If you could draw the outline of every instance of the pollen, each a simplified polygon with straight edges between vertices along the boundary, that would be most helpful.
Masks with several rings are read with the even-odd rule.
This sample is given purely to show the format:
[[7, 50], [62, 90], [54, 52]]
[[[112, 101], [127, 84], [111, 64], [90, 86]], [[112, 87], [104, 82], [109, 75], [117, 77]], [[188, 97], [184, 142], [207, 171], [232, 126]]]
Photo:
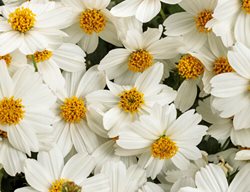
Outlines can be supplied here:
[[88, 9], [84, 11], [83, 11], [80, 16], [80, 26], [83, 30], [86, 33], [90, 35], [95, 32], [95, 33], [99, 33], [103, 31], [106, 25], [106, 21], [107, 22], [105, 17], [100, 10], [92, 9], [93, 10]]
[[60, 108], [61, 112], [60, 114], [61, 116], [66, 122], [71, 123], [78, 123], [83, 119], [87, 116], [86, 115], [87, 109], [86, 109], [84, 100], [75, 96], [74, 96], [70, 98], [66, 98], [64, 102], [61, 106]]
[[81, 192], [81, 187], [77, 185], [73, 182], [66, 179], [59, 179], [55, 181], [54, 181], [50, 187], [49, 190], [49, 192]]
[[46, 50], [43, 51], [39, 52], [41, 51], [36, 51], [33, 56], [34, 56], [34, 60], [36, 63], [43, 62], [50, 59], [52, 55], [52, 51]]
[[230, 65], [227, 58], [223, 57], [221, 57], [219, 58], [214, 61], [213, 70], [217, 75], [223, 73], [233, 72], [234, 71], [233, 69]]
[[12, 61], [12, 58], [10, 54], [7, 54], [3, 56], [0, 56], [0, 60], [2, 60], [3, 59], [6, 63], [8, 67], [9, 67]]
[[188, 79], [196, 79], [199, 75], [203, 74], [204, 70], [204, 67], [200, 60], [193, 56], [189, 54], [185, 54], [180, 60], [177, 66], [178, 72], [183, 78]]
[[14, 97], [9, 97], [11, 98], [4, 97], [0, 102], [0, 124], [5, 125], [15, 125], [19, 123], [24, 117], [24, 112], [25, 114], [24, 107], [22, 104], [22, 100], [20, 99], [14, 99]]
[[144, 50], [140, 49], [142, 50], [138, 50], [131, 53], [129, 57], [128, 65], [128, 69], [133, 72], [144, 72], [145, 70], [153, 65], [153, 57], [148, 51]]
[[7, 136], [7, 132], [0, 130], [0, 137], [3, 138], [9, 138]]
[[209, 10], [204, 10], [201, 12], [195, 17], [196, 27], [199, 32], [206, 33], [210, 32], [212, 30], [210, 30], [205, 27], [207, 22], [213, 18], [212, 16], [213, 12]]
[[9, 16], [8, 22], [9, 22], [13, 30], [18, 31], [22, 33], [24, 33], [28, 31], [34, 27], [36, 20], [36, 15], [28, 8], [20, 7], [22, 8], [17, 8], [14, 12], [10, 13]]
[[248, 14], [250, 14], [250, 0], [242, 0], [242, 9]]
[[166, 136], [162, 136], [152, 144], [151, 149], [152, 156], [155, 158], [162, 159], [169, 159], [176, 155], [176, 154], [178, 151], [178, 147], [175, 142], [173, 142], [170, 138]]
[[141, 108], [144, 103], [144, 94], [140, 92], [135, 88], [131, 88], [133, 89], [123, 91], [121, 94], [119, 94], [120, 99], [119, 104], [118, 104], [120, 108], [126, 112], [133, 113], [131, 114], [138, 112], [140, 108]]

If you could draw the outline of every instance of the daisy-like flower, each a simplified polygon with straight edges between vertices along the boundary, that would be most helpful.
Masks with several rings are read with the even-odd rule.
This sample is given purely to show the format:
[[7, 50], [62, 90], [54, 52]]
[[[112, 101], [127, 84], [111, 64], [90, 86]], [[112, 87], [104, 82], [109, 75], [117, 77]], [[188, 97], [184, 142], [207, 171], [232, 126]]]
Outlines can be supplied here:
[[2, 9], [3, 21], [1, 21], [0, 28], [1, 33], [0, 36], [0, 55], [5, 55], [9, 53], [18, 49], [25, 55], [32, 54], [38, 50], [40, 51], [53, 45], [55, 40], [59, 39], [59, 37], [64, 37], [66, 34], [59, 30], [59, 29], [67, 27], [69, 23], [68, 22], [72, 14], [71, 10], [68, 8], [60, 6], [56, 6], [56, 4], [51, 2], [43, 3], [37, 3], [30, 1], [32, 2], [26, 2], [18, 7], [8, 6], [3, 6]]
[[99, 37], [104, 40], [108, 42], [117, 46], [120, 46], [121, 44], [118, 38], [115, 26], [115, 20], [113, 16], [109, 12], [106, 8], [109, 4], [111, 0], [91, 0], [93, 1], [85, 0], [63, 0], [61, 1], [64, 5], [72, 7], [74, 14], [72, 18], [71, 17], [72, 22], [71, 26], [65, 30], [69, 37], [66, 41], [73, 43], [79, 43], [82, 48], [88, 53], [91, 53], [95, 51], [98, 45], [99, 41]]
[[75, 155], [66, 162], [66, 165], [64, 162], [64, 158], [62, 154], [58, 148], [54, 148], [48, 152], [41, 152], [38, 154], [37, 161], [33, 159], [26, 159], [24, 167], [25, 173], [25, 177], [30, 187], [25, 187], [15, 190], [15, 192], [65, 192], [82, 192], [80, 191], [89, 192], [110, 192], [109, 180], [105, 175], [101, 174], [96, 175], [92, 177], [87, 178], [93, 170], [95, 166], [95, 161], [92, 157], [85, 153], [80, 153]]
[[131, 165], [138, 163], [137, 162], [136, 156], [122, 157], [115, 154], [115, 150], [117, 146], [116, 141], [120, 138], [118, 137], [109, 138], [108, 133], [108, 132], [103, 126], [103, 117], [105, 113], [105, 111], [104, 107], [99, 105], [97, 106], [90, 105], [89, 109], [88, 107], [88, 113], [91, 115], [88, 115], [88, 120], [89, 128], [99, 136], [102, 138], [103, 142], [99, 144], [99, 145], [96, 149], [92, 154], [96, 161], [96, 166], [94, 171], [95, 173], [100, 172], [100, 171], [105, 163], [113, 161], [121, 161], [128, 167]]
[[53, 91], [57, 91], [64, 88], [65, 82], [60, 70], [61, 69], [68, 72], [75, 72], [83, 70], [85, 70], [86, 66], [85, 65], [85, 58], [84, 58], [86, 55], [82, 49], [78, 46], [74, 44], [67, 43], [63, 43], [60, 47], [53, 51], [54, 50], [46, 49], [41, 51], [37, 51], [33, 54], [32, 55], [28, 55], [28, 58], [30, 58], [31, 62], [34, 62], [36, 66], [38, 71], [41, 75], [43, 79], [46, 83]]
[[111, 9], [111, 13], [116, 16], [119, 17], [125, 17], [134, 16], [140, 21], [144, 23], [149, 21], [155, 17], [160, 11], [161, 7], [161, 2], [171, 4], [176, 4], [182, 1], [183, 0], [156, 0], [152, 1], [146, 0], [125, 0]]
[[236, 192], [234, 191], [241, 192], [248, 192], [249, 190], [249, 184], [248, 179], [250, 176], [250, 166], [248, 165], [247, 165], [241, 170], [237, 174], [230, 185], [228, 183], [225, 174], [220, 166], [212, 164], [208, 164], [205, 168], [200, 168], [202, 169], [198, 172], [197, 172], [195, 177], [195, 181], [197, 188], [187, 187], [183, 188], [178, 192], [205, 192], [203, 191], [210, 192]]
[[166, 171], [163, 172], [163, 175], [160, 175], [159, 180], [160, 178], [161, 183], [166, 183], [168, 182], [172, 184], [170, 192], [175, 192], [179, 191], [179, 189], [186, 186], [195, 187], [195, 175], [198, 170], [202, 167], [205, 167], [207, 164], [207, 154], [204, 152], [203, 151], [202, 158], [199, 159], [191, 162], [189, 165], [187, 169], [183, 170], [176, 169], [174, 166], [172, 169], [170, 169], [166, 167]]
[[177, 71], [180, 77], [183, 81], [177, 91], [177, 95], [175, 100], [174, 102], [176, 106], [176, 108], [183, 112], [189, 109], [194, 103], [198, 93], [198, 87], [201, 91], [199, 96], [203, 96], [203, 87], [202, 80], [205, 68], [203, 63], [201, 59], [202, 55], [192, 52], [188, 52], [184, 54], [183, 54], [177, 62]]
[[171, 15], [165, 20], [163, 24], [166, 30], [165, 34], [169, 36], [183, 36], [183, 41], [189, 48], [193, 49], [198, 50], [206, 43], [208, 38], [213, 38], [212, 31], [206, 28], [206, 23], [214, 17], [212, 15], [217, 4], [217, 0], [209, 0], [211, 1], [203, 0], [184, 0], [178, 4], [187, 12], [176, 13]]
[[92, 153], [97, 146], [99, 146], [99, 142], [98, 138], [96, 134], [90, 130], [89, 126], [92, 126], [88, 122], [88, 118], [94, 113], [89, 113], [88, 108], [90, 106], [86, 99], [87, 96], [92, 92], [104, 88], [106, 84], [105, 80], [105, 76], [102, 72], [98, 71], [96, 66], [94, 66], [87, 71], [71, 73], [65, 72], [63, 74], [66, 82], [65, 87], [62, 91], [55, 93], [58, 97], [57, 105], [55, 107], [56, 112], [57, 116], [55, 123], [53, 124], [56, 141], [64, 156], [68, 155], [73, 145], [77, 152], [87, 151], [88, 153]]
[[102, 174], [106, 175], [109, 179], [111, 188], [111, 192], [133, 192], [138, 191], [138, 189], [143, 186], [142, 185], [146, 183], [147, 180], [145, 170], [144, 170], [136, 165], [133, 165], [128, 168], [121, 162], [109, 162], [104, 165], [102, 170], [101, 171]]
[[123, 85], [134, 83], [134, 81], [138, 76], [141, 73], [145, 71], [154, 65], [158, 60], [163, 59], [169, 59], [174, 57], [178, 54], [178, 50], [182, 44], [177, 38], [166, 38], [160, 39], [163, 30], [160, 25], [159, 29], [155, 28], [150, 28], [145, 32], [140, 31], [132, 29], [127, 32], [126, 38], [123, 42], [125, 48], [119, 48], [111, 50], [106, 56], [102, 59], [98, 68], [100, 70], [104, 70], [107, 75], [109, 79], [114, 79], [118, 83]]
[[26, 154], [31, 157], [31, 152], [37, 152], [41, 149], [41, 145], [38, 134], [49, 134], [53, 130], [51, 125], [55, 117], [49, 108], [55, 103], [55, 98], [47, 86], [44, 85], [40, 76], [29, 67], [25, 67], [18, 70], [11, 78], [8, 73], [7, 66], [4, 61], [0, 60], [0, 71], [1, 75], [0, 82], [0, 135], [1, 139], [0, 144], [0, 161], [7, 173], [13, 176], [18, 172], [23, 171], [23, 160], [27, 158]]
[[119, 135], [120, 127], [124, 124], [136, 120], [141, 115], [149, 112], [154, 104], [158, 103], [162, 105], [170, 103], [175, 99], [176, 93], [174, 90], [167, 86], [159, 83], [162, 77], [163, 73], [163, 66], [161, 63], [157, 63], [150, 69], [142, 73], [136, 80], [134, 85], [130, 85], [124, 86], [119, 85], [107, 80], [107, 85], [110, 90], [100, 90], [92, 93], [87, 96], [87, 101], [91, 103], [97, 103], [102, 104], [107, 107], [107, 111], [104, 115], [103, 120], [104, 128], [109, 130], [109, 137], [113, 138]]
[[211, 87], [210, 80], [216, 75], [223, 73], [233, 72], [234, 71], [229, 62], [227, 56], [228, 50], [223, 44], [220, 37], [215, 37], [211, 39], [209, 39], [207, 48], [206, 46], [205, 46], [201, 48], [196, 56], [201, 60], [204, 65], [204, 74], [202, 78], [203, 86], [204, 84], [203, 90], [209, 95], [211, 91]]
[[142, 115], [139, 120], [129, 124], [120, 133], [117, 143], [121, 148], [116, 151], [117, 154], [122, 156], [135, 155], [139, 155], [139, 165], [146, 169], [147, 175], [154, 179], [160, 172], [163, 168], [164, 164], [171, 162], [178, 168], [183, 170], [188, 168], [190, 161], [188, 160], [196, 160], [202, 157], [201, 152], [196, 146], [202, 139], [206, 132], [207, 127], [202, 125], [197, 125], [202, 119], [199, 114], [194, 114], [194, 110], [187, 111], [178, 118], [176, 120], [177, 113], [173, 104], [170, 106], [166, 105], [164, 106], [156, 105], [154, 106], [150, 115]]
[[249, 0], [218, 0], [218, 3], [214, 11], [213, 15], [213, 19], [207, 23], [207, 27], [212, 29], [213, 31], [216, 35], [221, 37], [225, 46], [229, 47], [233, 45], [236, 41], [243, 43], [249, 47], [250, 46], [250, 42], [248, 36], [248, 31], [249, 25], [247, 21], [250, 19], [250, 4]]
[[250, 111], [250, 102], [249, 98], [250, 94], [250, 82], [249, 84], [250, 78], [250, 50], [241, 43], [237, 43], [233, 48], [233, 50], [228, 52], [228, 57], [230, 64], [235, 71], [231, 73], [225, 73], [215, 76], [211, 81], [212, 90], [211, 93], [214, 97], [212, 102], [212, 106], [218, 111], [220, 116], [224, 118], [229, 118], [233, 117], [233, 124], [235, 129], [237, 130], [245, 128], [250, 128], [250, 118], [248, 118]]
[[12, 75], [20, 68], [22, 67], [26, 67], [28, 66], [27, 61], [27, 59], [25, 55], [18, 51], [14, 51], [14, 52], [1, 56], [0, 55], [0, 60], [4, 60], [7, 65], [9, 73]]

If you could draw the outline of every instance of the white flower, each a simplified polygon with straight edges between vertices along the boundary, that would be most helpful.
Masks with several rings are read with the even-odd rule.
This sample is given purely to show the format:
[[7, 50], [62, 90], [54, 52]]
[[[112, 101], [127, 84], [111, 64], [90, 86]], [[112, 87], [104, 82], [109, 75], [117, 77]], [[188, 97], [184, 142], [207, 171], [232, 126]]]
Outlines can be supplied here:
[[86, 151], [90, 153], [93, 152], [96, 147], [99, 146], [99, 142], [98, 138], [96, 134], [90, 130], [88, 122], [88, 118], [91, 117], [92, 113], [89, 113], [88, 108], [90, 106], [87, 100], [86, 101], [86, 96], [92, 92], [104, 88], [106, 83], [105, 80], [105, 76], [102, 72], [98, 71], [96, 66], [94, 66], [87, 71], [71, 73], [65, 72], [63, 74], [66, 82], [65, 87], [61, 92], [57, 92], [58, 99], [57, 104], [55, 108], [57, 116], [56, 122], [53, 124], [54, 128], [54, 133], [56, 137], [56, 141], [64, 156], [68, 154], [73, 145], [77, 152]]
[[125, 126], [128, 128], [121, 131], [117, 143], [121, 148], [116, 151], [118, 155], [124, 156], [133, 155], [139, 155], [139, 165], [147, 169], [147, 175], [154, 179], [161, 171], [165, 163], [172, 162], [178, 169], [187, 169], [190, 163], [189, 160], [196, 160], [202, 157], [200, 150], [196, 147], [202, 139], [206, 132], [207, 127], [202, 125], [197, 125], [201, 120], [201, 116], [198, 114], [194, 114], [194, 110], [187, 111], [178, 118], [176, 120], [177, 113], [174, 105], [162, 107], [158, 105], [155, 105], [150, 115], [144, 115], [140, 116], [140, 120]]
[[178, 54], [178, 50], [182, 44], [181, 43], [178, 38], [167, 38], [160, 39], [162, 34], [162, 28], [161, 26], [158, 28], [150, 28], [145, 32], [140, 31], [133, 29], [127, 31], [126, 38], [123, 42], [125, 48], [119, 48], [111, 50], [100, 62], [98, 69], [100, 70], [104, 70], [107, 75], [109, 79], [114, 79], [118, 83], [124, 85], [134, 83], [134, 81], [139, 74], [145, 71], [155, 64], [158, 61], [156, 60], [173, 58]]
[[223, 171], [220, 166], [212, 164], [208, 164], [205, 168], [200, 168], [202, 169], [198, 172], [197, 172], [195, 180], [197, 188], [186, 187], [179, 190], [181, 191], [178, 192], [231, 192], [249, 192], [249, 184], [248, 179], [250, 176], [250, 168], [249, 164], [244, 167], [235, 177], [230, 185], [230, 187], [228, 183], [225, 175]]
[[182, 55], [178, 62], [177, 63], [177, 71], [180, 77], [180, 78], [184, 80], [179, 87], [177, 91], [177, 95], [174, 102], [176, 106], [176, 108], [183, 112], [184, 112], [193, 106], [194, 103], [198, 93], [198, 87], [199, 87], [201, 91], [199, 96], [203, 96], [204, 95], [203, 91], [203, 87], [202, 80], [204, 72], [204, 65], [200, 59], [201, 59], [201, 55], [198, 54], [193, 52], [187, 52], [186, 54]]
[[187, 12], [176, 13], [171, 15], [165, 20], [163, 24], [166, 30], [165, 34], [169, 36], [183, 36], [183, 42], [191, 49], [199, 50], [207, 41], [208, 38], [213, 38], [212, 31], [207, 29], [205, 26], [208, 21], [212, 19], [212, 15], [215, 7], [217, 3], [217, 0], [209, 0], [211, 1], [203, 0], [184, 0], [178, 4]]
[[[30, 2], [26, 2], [19, 7], [5, 6], [3, 7], [2, 14], [5, 20], [1, 21], [0, 28], [1, 33], [0, 36], [0, 54], [5, 55], [13, 51], [19, 49], [24, 55], [32, 54], [38, 50], [42, 50], [49, 47], [54, 44], [55, 39], [65, 36], [65, 33], [64, 33], [58, 29], [65, 28], [68, 24], [68, 20], [71, 15], [71, 10], [65, 7], [57, 6], [51, 2], [41, 4]], [[62, 40], [55, 42], [60, 44]]]
[[69, 38], [67, 38], [67, 41], [73, 43], [79, 43], [82, 48], [88, 53], [91, 53], [95, 51], [98, 45], [99, 41], [99, 37], [108, 42], [113, 44], [117, 46], [121, 45], [118, 39], [116, 29], [114, 24], [115, 20], [106, 8], [110, 4], [110, 0], [69, 0], [63, 0], [61, 1], [64, 5], [72, 7], [74, 14], [72, 18], [72, 25], [68, 28], [65, 31], [69, 34]]
[[164, 192], [164, 191], [159, 185], [152, 182], [148, 182], [144, 184], [138, 191], [139, 192]]
[[35, 62], [38, 71], [41, 75], [46, 84], [54, 91], [57, 91], [64, 88], [65, 82], [60, 70], [61, 69], [68, 72], [75, 72], [83, 70], [86, 68], [85, 59], [86, 54], [84, 52], [79, 46], [73, 44], [67, 43], [63, 43], [60, 47], [54, 50], [47, 49], [39, 51], [37, 51], [32, 55], [28, 55], [29, 59], [30, 57], [31, 62]]
[[40, 76], [29, 67], [24, 67], [20, 69], [14, 74], [12, 78], [8, 75], [7, 67], [4, 61], [0, 61], [0, 115], [0, 135], [1, 139], [0, 144], [0, 161], [7, 173], [13, 176], [18, 172], [23, 171], [22, 161], [27, 158], [26, 155], [31, 156], [31, 152], [38, 152], [43, 147], [39, 135], [45, 134], [49, 135], [53, 129], [51, 125], [54, 119], [54, 116], [50, 108], [55, 102], [55, 96], [53, 96], [50, 90], [43, 84]]
[[210, 94], [211, 90], [211, 86], [210, 81], [214, 76], [223, 73], [232, 72], [234, 71], [229, 62], [227, 57], [228, 51], [228, 50], [223, 44], [220, 38], [218, 37], [213, 37], [215, 38], [208, 39], [208, 45], [207, 47], [205, 46], [201, 48], [196, 56], [201, 60], [204, 66], [204, 74], [202, 80], [204, 87], [205, 88], [203, 88], [206, 93]]
[[250, 82], [249, 84], [250, 76], [250, 57], [249, 59], [250, 50], [241, 43], [237, 43], [233, 48], [233, 50], [228, 52], [228, 58], [230, 63], [232, 67], [236, 73], [225, 73], [215, 76], [211, 81], [212, 90], [211, 93], [214, 97], [212, 104], [214, 108], [218, 111], [220, 116], [224, 118], [229, 118], [233, 116], [233, 124], [235, 129], [237, 130], [245, 128], [250, 128], [250, 118], [248, 118], [250, 111], [250, 102], [249, 98], [250, 92]]
[[158, 103], [162, 105], [170, 103], [175, 99], [176, 93], [174, 90], [167, 86], [159, 83], [162, 77], [163, 73], [163, 66], [161, 63], [157, 63], [151, 68], [142, 73], [136, 80], [134, 85], [130, 85], [124, 86], [119, 85], [107, 80], [107, 85], [110, 90], [103, 90], [97, 91], [92, 93], [87, 96], [87, 101], [91, 103], [97, 103], [102, 104], [106, 106], [108, 111], [104, 115], [103, 120], [104, 128], [109, 130], [109, 137], [114, 137], [118, 136], [121, 126], [126, 123], [136, 120], [141, 115], [149, 112], [154, 104]]
[[1, 56], [0, 57], [1, 60], [4, 60], [7, 65], [9, 72], [11, 76], [20, 68], [22, 67], [26, 67], [28, 66], [27, 61], [27, 60], [26, 56], [19, 51], [18, 50], [11, 53]]
[[108, 178], [102, 174], [97, 175], [88, 178], [95, 166], [95, 162], [92, 157], [84, 153], [80, 153], [72, 157], [69, 161], [64, 164], [64, 159], [62, 153], [56, 148], [54, 148], [48, 152], [41, 152], [38, 154], [37, 161], [33, 159], [26, 159], [24, 167], [25, 173], [25, 177], [28, 183], [32, 187], [25, 187], [15, 190], [15, 192], [51, 192], [66, 191], [79, 192], [77, 191], [91, 192], [95, 191], [102, 192], [110, 192], [109, 182]]
[[205, 167], [207, 164], [207, 154], [203, 152], [202, 156], [203, 157], [199, 159], [191, 162], [188, 167], [188, 168], [184, 170], [180, 170], [175, 168], [171, 169], [168, 170], [168, 167], [166, 167], [166, 171], [164, 171], [164, 175], [162, 176], [165, 176], [164, 181], [165, 179], [164, 184], [166, 181], [172, 184], [170, 192], [175, 192], [179, 191], [180, 188], [187, 186], [195, 187], [195, 175], [198, 170], [202, 167]]
[[102, 174], [106, 175], [109, 179], [110, 180], [111, 192], [134, 192], [138, 190], [147, 180], [145, 170], [144, 170], [136, 165], [133, 165], [128, 168], [121, 162], [109, 162], [104, 165], [102, 170], [101, 171]]
[[250, 42], [248, 39], [248, 31], [249, 25], [246, 21], [250, 19], [250, 2], [247, 0], [218, 0], [218, 3], [214, 11], [213, 15], [213, 19], [207, 23], [207, 27], [212, 28], [213, 31], [216, 35], [221, 37], [225, 46], [229, 47], [233, 45], [236, 41], [238, 41], [245, 44], [245, 45], [250, 46]]
[[140, 21], [144, 23], [149, 21], [155, 17], [160, 11], [161, 7], [161, 2], [171, 4], [176, 4], [182, 1], [183, 0], [156, 0], [152, 1], [146, 0], [125, 0], [111, 9], [111, 13], [116, 16], [119, 17], [125, 17], [134, 16]]

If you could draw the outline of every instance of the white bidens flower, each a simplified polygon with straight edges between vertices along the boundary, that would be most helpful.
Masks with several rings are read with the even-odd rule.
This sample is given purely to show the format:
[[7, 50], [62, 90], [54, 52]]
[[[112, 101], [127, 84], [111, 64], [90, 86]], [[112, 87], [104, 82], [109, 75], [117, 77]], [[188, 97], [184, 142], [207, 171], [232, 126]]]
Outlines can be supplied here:
[[87, 71], [71, 73], [65, 72], [63, 74], [66, 82], [65, 87], [61, 92], [57, 92], [58, 99], [56, 109], [57, 118], [55, 123], [53, 124], [54, 128], [54, 133], [56, 137], [56, 141], [64, 156], [66, 156], [74, 145], [75, 150], [78, 152], [84, 151], [89, 153], [93, 152], [96, 147], [100, 145], [96, 134], [90, 130], [89, 126], [90, 126], [88, 119], [94, 113], [89, 113], [88, 108], [90, 106], [85, 97], [92, 92], [104, 88], [106, 84], [105, 80], [105, 76], [103, 72], [98, 71], [96, 66], [94, 66]]
[[232, 67], [235, 71], [235, 73], [225, 73], [215, 76], [211, 81], [212, 90], [211, 93], [214, 97], [212, 104], [214, 108], [218, 111], [220, 116], [224, 118], [228, 118], [233, 117], [233, 124], [235, 129], [237, 130], [245, 128], [250, 128], [250, 118], [248, 118], [250, 111], [250, 102], [249, 98], [250, 92], [250, 82], [249, 84], [250, 76], [250, 60], [249, 53], [250, 55], [250, 50], [241, 43], [238, 43], [233, 47], [233, 51], [229, 51], [228, 56], [229, 61]]
[[18, 172], [23, 171], [22, 161], [27, 158], [26, 154], [31, 157], [31, 152], [37, 152], [41, 149], [40, 136], [44, 134], [49, 135], [52, 130], [53, 130], [51, 125], [54, 119], [54, 116], [49, 107], [55, 103], [55, 98], [47, 87], [42, 82], [41, 77], [30, 68], [26, 67], [20, 69], [13, 75], [12, 80], [8, 73], [7, 67], [4, 61], [0, 61], [0, 71], [1, 75], [0, 82], [0, 139], [1, 137], [0, 146], [0, 161], [7, 173], [13, 176]]
[[248, 33], [249, 23], [245, 21], [250, 20], [250, 4], [249, 0], [219, 0], [213, 14], [213, 19], [207, 23], [207, 27], [212, 28], [213, 31], [216, 35], [221, 37], [225, 46], [229, 47], [233, 45], [236, 41], [238, 41], [245, 44], [245, 45], [250, 46], [250, 42], [248, 37]]
[[171, 15], [165, 20], [163, 24], [166, 30], [165, 34], [169, 36], [183, 36], [183, 41], [189, 48], [198, 50], [200, 48], [206, 43], [208, 38], [212, 38], [215, 36], [211, 36], [212, 31], [206, 28], [206, 23], [213, 18], [212, 15], [215, 7], [217, 3], [217, 0], [209, 0], [211, 1], [203, 0], [183, 0], [179, 5], [187, 12], [182, 12]]
[[59, 30], [60, 29], [66, 27], [68, 23], [67, 22], [70, 18], [72, 12], [68, 8], [55, 6], [55, 4], [51, 2], [41, 4], [29, 2], [24, 2], [21, 6], [17, 7], [4, 6], [2, 12], [4, 19], [1, 23], [0, 28], [1, 33], [0, 36], [0, 54], [3, 55], [7, 54], [17, 49], [19, 49], [22, 53], [26, 55], [31, 54], [38, 50], [43, 50], [50, 47], [58, 37], [62, 37], [66, 34]]
[[4, 60], [7, 65], [8, 69], [9, 72], [11, 76], [20, 68], [22, 67], [26, 67], [28, 66], [27, 61], [27, 60], [26, 56], [19, 51], [14, 51], [14, 52], [1, 56], [0, 55], [0, 60]]
[[162, 105], [170, 103], [175, 99], [176, 93], [174, 90], [167, 86], [159, 83], [161, 79], [163, 72], [163, 65], [160, 63], [158, 63], [150, 69], [141, 74], [136, 80], [135, 84], [133, 85], [122, 86], [111, 82], [107, 79], [107, 85], [110, 90], [100, 90], [92, 93], [87, 96], [87, 101], [91, 103], [97, 103], [102, 104], [107, 107], [108, 111], [104, 114], [103, 121], [105, 129], [109, 130], [109, 136], [114, 137], [118, 136], [122, 124], [136, 120], [141, 115], [149, 112], [154, 104], [158, 103]]
[[[193, 53], [187, 53], [181, 56], [181, 57], [177, 63], [177, 70], [180, 77], [180, 78], [184, 80], [181, 84], [178, 89], [176, 98], [174, 102], [176, 106], [176, 108], [183, 112], [189, 109], [194, 103], [198, 93], [198, 86], [202, 91], [203, 87], [202, 80], [205, 68], [202, 62], [199, 58], [202, 58], [196, 53], [191, 52]], [[204, 94], [200, 91], [200, 95]]]
[[108, 177], [102, 174], [99, 174], [92, 177], [87, 178], [93, 170], [95, 166], [95, 162], [92, 157], [84, 153], [80, 153], [73, 156], [64, 166], [64, 159], [62, 153], [56, 148], [54, 148], [48, 152], [41, 152], [38, 154], [37, 161], [33, 159], [26, 159], [24, 167], [25, 173], [25, 177], [28, 183], [32, 187], [25, 187], [15, 190], [15, 192], [25, 192], [29, 191], [36, 192], [62, 192], [66, 191], [73, 192], [82, 192], [80, 191], [89, 192], [99, 191], [102, 192], [110, 192], [110, 189]]
[[108, 42], [113, 44], [117, 46], [121, 45], [118, 39], [116, 29], [114, 24], [115, 20], [106, 8], [109, 4], [111, 0], [94, 0], [90, 1], [82, 0], [61, 0], [62, 3], [73, 8], [74, 14], [73, 18], [71, 18], [73, 23], [70, 27], [65, 30], [69, 35], [68, 41], [72, 43], [79, 43], [80, 45], [87, 53], [91, 53], [95, 51], [98, 45], [99, 37]]
[[65, 82], [60, 70], [61, 69], [68, 72], [76, 72], [80, 71], [85, 70], [86, 66], [85, 65], [85, 58], [84, 58], [86, 55], [82, 49], [78, 46], [74, 44], [67, 43], [63, 43], [61, 46], [53, 51], [53, 50], [46, 49], [41, 51], [37, 51], [33, 54], [32, 55], [28, 55], [28, 59], [29, 57], [32, 63], [36, 65], [38, 71], [41, 75], [46, 84], [54, 91], [57, 91], [64, 88]]
[[144, 0], [125, 0], [111, 9], [111, 13], [116, 16], [119, 17], [124, 17], [135, 16], [139, 21], [144, 22], [144, 23], [149, 21], [155, 17], [160, 11], [161, 7], [161, 2], [171, 4], [176, 4], [182, 1], [183, 0], [156, 0], [152, 1]]
[[147, 175], [152, 177], [154, 179], [161, 171], [165, 163], [169, 163], [169, 159], [178, 169], [187, 169], [190, 163], [190, 160], [196, 160], [202, 157], [200, 150], [196, 147], [202, 139], [206, 132], [207, 127], [202, 125], [197, 125], [202, 119], [199, 114], [194, 114], [194, 110], [187, 111], [178, 118], [176, 120], [177, 113], [174, 105], [161, 107], [160, 105], [155, 105], [150, 115], [144, 115], [140, 116], [139, 121], [126, 125], [126, 129], [121, 131], [117, 143], [121, 148], [116, 151], [120, 156], [137, 155], [143, 154], [139, 158], [139, 165], [147, 169]]
[[129, 30], [126, 35], [126, 38], [123, 42], [125, 48], [113, 49], [102, 59], [98, 68], [100, 70], [104, 70], [107, 75], [109, 79], [114, 79], [118, 83], [123, 85], [134, 83], [134, 81], [138, 76], [141, 73], [145, 71], [154, 65], [158, 60], [163, 59], [169, 59], [175, 57], [178, 53], [178, 48], [182, 45], [177, 38], [166, 38], [160, 39], [162, 34], [162, 27], [159, 27], [159, 29], [155, 28], [150, 28], [145, 32], [140, 31], [136, 30]]
[[230, 187], [228, 183], [225, 174], [220, 166], [212, 164], [208, 164], [205, 168], [201, 168], [201, 170], [200, 171], [196, 173], [195, 181], [197, 188], [187, 187], [183, 188], [178, 192], [188, 192], [192, 191], [199, 192], [205, 192], [203, 191], [210, 192], [210, 191], [217, 192], [245, 192], [249, 191], [249, 184], [248, 179], [250, 176], [250, 166], [248, 165], [247, 165], [238, 173], [237, 174], [230, 185]]

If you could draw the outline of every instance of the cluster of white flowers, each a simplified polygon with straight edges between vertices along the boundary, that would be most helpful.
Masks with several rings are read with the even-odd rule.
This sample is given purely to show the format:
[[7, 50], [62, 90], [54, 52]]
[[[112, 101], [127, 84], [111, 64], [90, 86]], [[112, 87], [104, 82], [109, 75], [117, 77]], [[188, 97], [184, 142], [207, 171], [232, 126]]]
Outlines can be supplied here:
[[[4, 0], [4, 4], [0, 9], [0, 163], [7, 174], [14, 176], [18, 173], [24, 173], [28, 186], [16, 189], [16, 192], [162, 192], [250, 192], [250, 41], [247, 37], [250, 30], [250, 0], [126, 0], [116, 3], [109, 0], [29, 0]], [[146, 28], [145, 23], [155, 18], [162, 10], [162, 5], [178, 5], [183, 11], [168, 15], [158, 28]], [[113, 48], [102, 58], [99, 64], [90, 62], [86, 57], [90, 54], [98, 55], [99, 37]], [[212, 136], [222, 145], [220, 153], [212, 155], [197, 147], [201, 142], [205, 142]], [[177, 88], [172, 87], [167, 83], [171, 73], [178, 77]]]

